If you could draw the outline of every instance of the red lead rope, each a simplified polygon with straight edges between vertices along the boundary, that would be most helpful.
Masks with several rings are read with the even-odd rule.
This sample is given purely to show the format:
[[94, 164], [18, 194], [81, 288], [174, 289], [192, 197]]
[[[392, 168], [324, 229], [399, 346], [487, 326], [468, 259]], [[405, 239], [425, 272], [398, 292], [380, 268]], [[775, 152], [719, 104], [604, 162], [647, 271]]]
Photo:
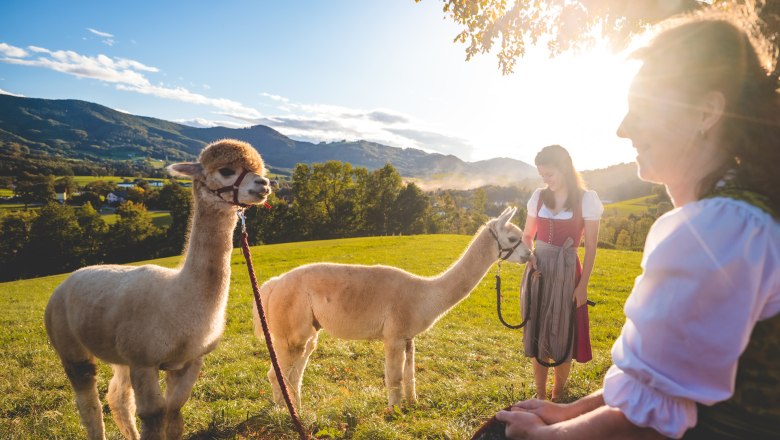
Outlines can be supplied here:
[[258, 312], [262, 326], [263, 331], [273, 367], [293, 422], [299, 434], [301, 440], [309, 440], [310, 436], [303, 427], [289, 394], [288, 388], [280, 367], [271, 339], [266, 316], [262, 304], [257, 281], [251, 258], [248, 240], [248, 236], [245, 226], [245, 220], [242, 209], [238, 214], [242, 224], [241, 246], [243, 254], [246, 260], [250, 279]]

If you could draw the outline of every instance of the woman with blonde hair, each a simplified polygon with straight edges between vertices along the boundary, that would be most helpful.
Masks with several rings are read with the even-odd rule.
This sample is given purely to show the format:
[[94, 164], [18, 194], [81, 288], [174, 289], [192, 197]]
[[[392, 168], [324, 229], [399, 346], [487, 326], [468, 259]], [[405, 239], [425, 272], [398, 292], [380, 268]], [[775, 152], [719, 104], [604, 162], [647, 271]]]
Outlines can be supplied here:
[[[554, 366], [554, 388], [552, 394], [553, 402], [564, 398], [565, 386], [571, 367], [571, 359], [575, 358], [578, 362], [588, 362], [592, 357], [589, 336], [587, 308], [587, 286], [594, 265], [600, 218], [604, 208], [595, 191], [587, 190], [566, 149], [558, 145], [551, 145], [542, 149], [535, 158], [537, 169], [546, 186], [535, 191], [528, 202], [523, 242], [535, 251], [527, 266], [522, 285], [523, 318], [527, 323], [523, 335], [524, 354], [533, 359], [537, 399], [545, 400], [548, 369]], [[577, 250], [584, 234], [585, 252], [584, 265], [580, 263]]]
[[666, 26], [651, 43], [633, 55], [643, 63], [631, 86], [628, 111], [617, 133], [633, 142], [641, 179], [664, 184], [676, 208], [657, 219], [646, 239], [641, 273], [625, 305], [626, 322], [612, 349], [613, 364], [606, 375], [603, 389], [570, 404], [561, 405], [535, 400], [519, 402], [509, 411], [501, 411], [495, 418], [506, 423], [505, 434], [511, 439], [652, 438], [720, 439], [777, 438], [780, 434], [780, 191], [780, 99], [773, 47], [756, 39], [761, 36], [742, 24], [723, 17], [693, 16]]

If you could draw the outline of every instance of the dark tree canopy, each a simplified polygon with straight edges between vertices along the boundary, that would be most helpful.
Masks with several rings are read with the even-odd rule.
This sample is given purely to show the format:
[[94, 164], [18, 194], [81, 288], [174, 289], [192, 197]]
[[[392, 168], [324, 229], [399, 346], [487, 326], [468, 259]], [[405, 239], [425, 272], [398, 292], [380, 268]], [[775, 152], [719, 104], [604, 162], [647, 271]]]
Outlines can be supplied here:
[[505, 0], [443, 0], [443, 13], [461, 27], [461, 31], [453, 41], [466, 44], [466, 60], [478, 54], [497, 50], [499, 68], [505, 74], [511, 73], [517, 60], [524, 56], [527, 48], [544, 42], [552, 56], [568, 51], [576, 51], [591, 47], [599, 39], [606, 39], [614, 49], [619, 50], [625, 47], [631, 37], [653, 24], [677, 14], [705, 8], [714, 8], [727, 13], [754, 13], [763, 20], [762, 32], [772, 41], [776, 43], [780, 24], [780, 0], [712, 0], [708, 2], [692, 0], [519, 0], [512, 2]]

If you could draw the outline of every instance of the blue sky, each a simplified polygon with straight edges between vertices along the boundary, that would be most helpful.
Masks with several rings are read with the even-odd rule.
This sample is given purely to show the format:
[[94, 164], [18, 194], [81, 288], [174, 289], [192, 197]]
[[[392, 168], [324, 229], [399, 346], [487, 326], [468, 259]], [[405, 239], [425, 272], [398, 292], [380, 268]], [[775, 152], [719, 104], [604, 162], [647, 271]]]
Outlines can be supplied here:
[[464, 46], [452, 42], [459, 29], [444, 16], [438, 0], [411, 0], [267, 1], [185, 2], [42, 1], [6, 2], [0, 7], [0, 92], [30, 97], [52, 99], [82, 99], [126, 112], [199, 126], [222, 125], [233, 127], [266, 124], [293, 138], [312, 142], [364, 139], [404, 148], [411, 147], [454, 155], [469, 161], [509, 156], [531, 163], [538, 149], [555, 142], [569, 149], [579, 169], [592, 169], [633, 160], [635, 154], [629, 143], [614, 136], [625, 109], [625, 95], [634, 67], [599, 47], [591, 53], [550, 58], [542, 50], [530, 50], [511, 75], [501, 76], [494, 54], [484, 54], [466, 63]]

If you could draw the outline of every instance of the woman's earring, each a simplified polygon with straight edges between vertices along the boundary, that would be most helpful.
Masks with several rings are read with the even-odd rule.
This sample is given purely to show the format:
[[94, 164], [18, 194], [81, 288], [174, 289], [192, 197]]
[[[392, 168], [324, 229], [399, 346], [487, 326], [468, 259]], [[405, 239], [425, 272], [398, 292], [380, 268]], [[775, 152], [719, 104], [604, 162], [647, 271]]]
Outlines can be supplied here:
[[707, 134], [706, 130], [702, 127], [700, 128], [699, 129], [699, 134], [702, 138], [706, 140], [707, 138]]

